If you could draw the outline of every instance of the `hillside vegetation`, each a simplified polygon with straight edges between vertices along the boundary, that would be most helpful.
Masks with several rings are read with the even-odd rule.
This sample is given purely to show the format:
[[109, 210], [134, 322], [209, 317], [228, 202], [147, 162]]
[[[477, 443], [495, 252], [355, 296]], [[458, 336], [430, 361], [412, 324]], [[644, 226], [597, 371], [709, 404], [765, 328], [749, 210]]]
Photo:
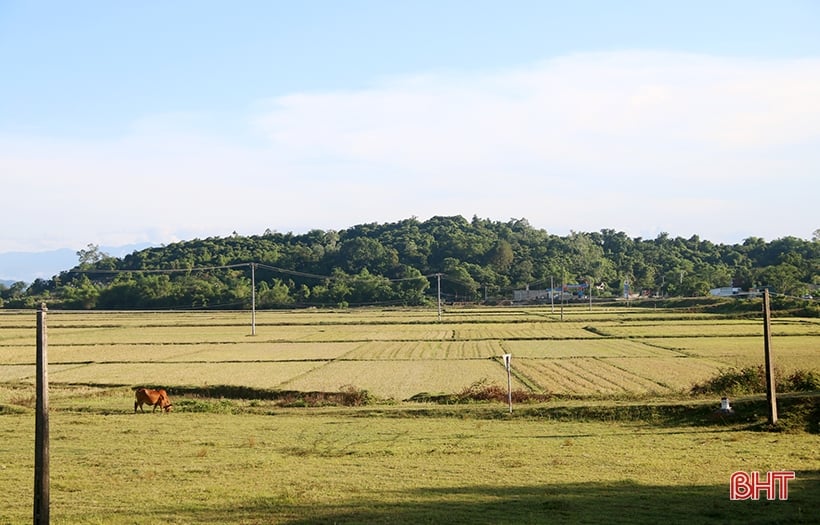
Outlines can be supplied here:
[[[531, 226], [524, 218], [503, 222], [457, 216], [420, 221], [414, 218], [392, 223], [361, 224], [344, 230], [314, 230], [301, 235], [268, 231], [261, 235], [202, 238], [138, 251], [121, 258], [110, 257], [93, 245], [78, 252], [79, 264], [51, 279], [0, 287], [0, 305], [9, 308], [31, 307], [46, 300], [51, 308], [249, 308], [254, 298], [257, 308], [377, 304], [420, 305], [437, 299], [439, 291], [446, 302], [499, 301], [512, 299], [513, 290], [592, 284], [594, 298], [621, 297], [626, 289], [641, 296], [690, 297], [706, 296], [712, 287], [733, 286], [744, 289], [766, 286], [785, 296], [804, 297], [813, 293], [820, 281], [820, 241], [787, 237], [768, 242], [754, 236], [734, 245], [716, 244], [696, 236], [686, 239], [662, 233], [654, 239], [633, 238], [613, 230], [557, 236]], [[809, 304], [803, 315], [816, 315], [816, 306]], [[589, 288], [575, 287], [576, 297]]]

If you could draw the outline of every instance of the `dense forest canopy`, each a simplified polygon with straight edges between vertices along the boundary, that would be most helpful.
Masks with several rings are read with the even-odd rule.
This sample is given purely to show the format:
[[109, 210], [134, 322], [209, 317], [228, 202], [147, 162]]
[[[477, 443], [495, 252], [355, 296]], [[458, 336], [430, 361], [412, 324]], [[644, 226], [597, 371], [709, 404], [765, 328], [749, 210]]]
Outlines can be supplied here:
[[438, 216], [422, 222], [412, 217], [398, 222], [361, 224], [341, 231], [314, 230], [301, 234], [266, 231], [261, 235], [202, 238], [138, 251], [121, 258], [109, 257], [92, 244], [77, 253], [80, 264], [48, 280], [39, 279], [30, 285], [20, 283], [0, 288], [0, 305], [7, 307], [31, 307], [45, 300], [53, 308], [248, 308], [254, 298], [258, 308], [379, 304], [420, 305], [437, 299], [440, 281], [442, 298], [447, 301], [497, 301], [512, 299], [514, 289], [549, 289], [552, 284], [594, 284], [594, 297], [620, 297], [627, 282], [631, 292], [652, 296], [704, 296], [713, 288], [734, 286], [745, 290], [766, 285], [778, 293], [797, 297], [813, 294], [820, 283], [820, 229], [811, 241], [789, 236], [769, 242], [754, 236], [734, 245], [715, 244], [695, 236], [686, 239], [662, 233], [654, 239], [631, 238], [623, 232], [607, 229], [592, 233], [574, 232], [562, 237], [531, 226], [525, 218], [504, 222], [458, 216]]

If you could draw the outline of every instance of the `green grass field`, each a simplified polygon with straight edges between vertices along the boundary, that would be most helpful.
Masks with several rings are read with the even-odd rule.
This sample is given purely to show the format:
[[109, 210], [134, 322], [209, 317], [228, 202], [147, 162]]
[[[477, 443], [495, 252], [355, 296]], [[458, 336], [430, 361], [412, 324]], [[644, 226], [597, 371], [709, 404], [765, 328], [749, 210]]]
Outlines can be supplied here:
[[[820, 436], [801, 432], [769, 433], [734, 424], [711, 421], [696, 425], [663, 421], [554, 418], [523, 410], [508, 417], [503, 407], [376, 407], [305, 409], [274, 409], [263, 404], [245, 405], [250, 413], [209, 413], [133, 414], [121, 408], [132, 400], [128, 387], [95, 392], [88, 388], [54, 398], [51, 421], [51, 515], [54, 523], [110, 524], [269, 523], [659, 523], [811, 523], [820, 503]], [[31, 511], [33, 416], [24, 413], [0, 415], [0, 489], [4, 495], [0, 523], [29, 523]], [[765, 471], [784, 469], [797, 471], [787, 501], [730, 501], [728, 479], [734, 471]]]
[[[765, 408], [759, 395], [732, 401], [737, 411], [731, 419], [713, 416], [720, 399], [690, 397], [688, 389], [724, 368], [760, 364], [763, 360], [762, 321], [663, 310], [566, 308], [562, 319], [548, 308], [467, 308], [446, 310], [440, 322], [434, 310], [258, 311], [255, 335], [251, 335], [250, 312], [49, 312], [47, 320], [51, 419], [51, 518], [54, 523], [86, 524], [211, 523], [730, 523], [812, 523], [820, 506], [820, 434], [807, 432], [805, 421], [817, 426], [820, 410], [816, 397], [781, 399], [783, 431], [765, 432]], [[0, 311], [0, 524], [30, 523], [32, 513], [35, 346], [35, 312]], [[773, 351], [780, 370], [820, 369], [820, 321], [813, 319], [774, 319]], [[549, 402], [516, 404], [511, 415], [505, 403], [477, 403], [456, 406], [402, 401], [421, 393], [456, 393], [477, 383], [506, 386], [502, 354], [512, 353], [513, 389], [554, 395]], [[229, 386], [263, 391], [338, 392], [348, 388], [365, 389], [376, 399], [361, 407], [284, 408], [272, 400], [224, 396]], [[729, 476], [737, 471], [794, 470], [788, 501], [729, 501]], [[176, 408], [169, 414], [133, 414], [133, 387], [144, 384], [168, 387]]]

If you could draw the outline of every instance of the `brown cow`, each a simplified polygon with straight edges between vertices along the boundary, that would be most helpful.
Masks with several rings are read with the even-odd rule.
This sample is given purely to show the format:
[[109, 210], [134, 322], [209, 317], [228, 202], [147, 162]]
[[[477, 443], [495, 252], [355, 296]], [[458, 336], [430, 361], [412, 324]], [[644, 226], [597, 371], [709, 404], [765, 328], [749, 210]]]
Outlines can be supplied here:
[[134, 411], [136, 414], [138, 406], [143, 413], [143, 404], [153, 405], [153, 409], [152, 412], [154, 412], [158, 406], [166, 412], [171, 411], [172, 404], [165, 390], [163, 389], [154, 390], [143, 388], [141, 388], [136, 391], [136, 400], [134, 404]]

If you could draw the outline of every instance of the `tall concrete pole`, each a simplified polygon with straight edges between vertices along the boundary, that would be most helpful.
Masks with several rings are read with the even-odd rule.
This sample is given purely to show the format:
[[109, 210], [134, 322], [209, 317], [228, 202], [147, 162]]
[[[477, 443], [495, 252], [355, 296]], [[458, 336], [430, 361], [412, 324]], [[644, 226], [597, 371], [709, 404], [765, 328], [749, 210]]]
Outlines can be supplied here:
[[765, 289], [763, 297], [764, 323], [764, 345], [765, 361], [766, 383], [766, 390], [769, 424], [774, 425], [778, 420], [775, 383], [774, 365], [771, 353], [770, 298], [768, 289]]

